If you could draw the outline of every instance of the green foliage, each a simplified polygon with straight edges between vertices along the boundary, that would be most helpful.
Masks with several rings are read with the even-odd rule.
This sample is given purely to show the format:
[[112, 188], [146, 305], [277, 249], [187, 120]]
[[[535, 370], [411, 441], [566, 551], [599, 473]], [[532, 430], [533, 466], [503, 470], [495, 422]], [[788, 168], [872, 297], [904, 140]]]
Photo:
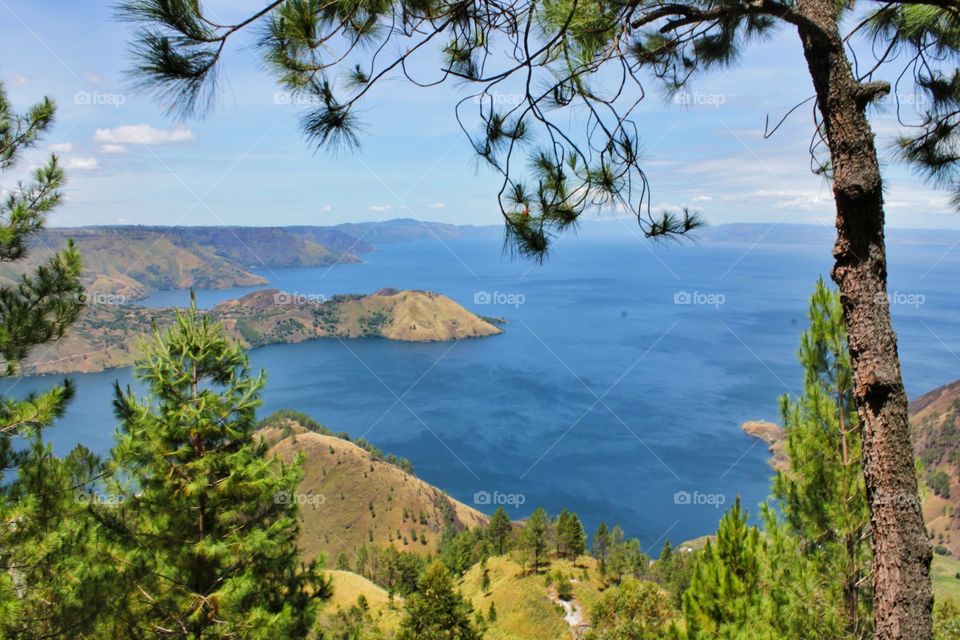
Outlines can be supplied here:
[[549, 539], [550, 519], [543, 508], [537, 508], [525, 522], [521, 535], [521, 547], [532, 560], [534, 573], [539, 572], [541, 561], [545, 557]]
[[634, 538], [622, 540], [612, 546], [607, 565], [607, 572], [616, 582], [620, 582], [625, 575], [640, 579], [645, 573], [649, 565], [649, 558], [641, 552], [639, 540]]
[[369, 604], [365, 596], [362, 594], [357, 597], [357, 602], [349, 607], [346, 611], [339, 608], [332, 619], [317, 625], [318, 640], [378, 640], [385, 636], [377, 625], [370, 611]]
[[156, 333], [135, 370], [150, 394], [145, 400], [116, 388], [115, 410], [122, 426], [110, 463], [115, 475], [109, 485], [112, 498], [122, 508], [102, 514], [116, 543], [121, 567], [125, 567], [126, 609], [119, 623], [131, 637], [146, 637], [173, 628], [173, 637], [305, 638], [310, 631], [317, 601], [329, 596], [329, 582], [320, 576], [315, 563], [302, 565], [297, 546], [297, 502], [288, 498], [295, 493], [301, 476], [300, 459], [289, 465], [267, 455], [267, 444], [255, 435], [254, 414], [264, 376], [250, 376], [246, 355], [191, 305], [164, 334]]
[[756, 618], [762, 602], [761, 581], [763, 550], [758, 529], [747, 524], [747, 514], [741, 510], [739, 497], [735, 504], [721, 519], [716, 539], [708, 541], [696, 564], [690, 586], [683, 598], [683, 610], [687, 636], [692, 640], [730, 636], [734, 632], [743, 628], [745, 622]]
[[619, 586], [606, 590], [591, 609], [592, 628], [587, 633], [586, 640], [657, 640], [666, 637], [667, 626], [674, 616], [674, 611], [668, 596], [658, 585], [648, 582], [642, 582], [632, 578], [627, 578]]
[[601, 573], [605, 575], [607, 558], [613, 541], [612, 535], [605, 523], [601, 522], [598, 526], [598, 528], [594, 535], [592, 546], [592, 552], [594, 557], [598, 560]]
[[938, 600], [935, 604], [933, 614], [933, 619], [934, 635], [936, 640], [960, 640], [960, 608], [955, 601], [948, 599], [943, 600]]
[[109, 616], [116, 606], [115, 567], [110, 561], [112, 554], [98, 534], [95, 519], [89, 516], [88, 506], [101, 498], [95, 491], [95, 480], [102, 471], [100, 461], [86, 449], [79, 446], [65, 458], [59, 459], [52, 454], [51, 447], [38, 436], [32, 439], [30, 449], [21, 456], [17, 477], [6, 489], [9, 502], [4, 516], [17, 525], [4, 528], [0, 562], [5, 569], [0, 576], [0, 637], [26, 640], [56, 637], [96, 638], [99, 621]]
[[480, 640], [482, 633], [474, 623], [474, 609], [458, 592], [454, 591], [452, 577], [442, 562], [436, 560], [428, 566], [419, 582], [419, 587], [416, 593], [407, 598], [404, 616], [396, 640]]
[[445, 565], [451, 573], [458, 577], [463, 575], [470, 567], [480, 562], [489, 555], [489, 547], [486, 533], [481, 527], [457, 531], [451, 527], [447, 529], [441, 539], [440, 545], [439, 558]]
[[938, 495], [946, 499], [950, 498], [950, 475], [941, 469], [932, 471], [929, 475], [927, 482], [933, 491]]
[[575, 560], [586, 551], [586, 536], [581, 522], [577, 514], [563, 510], [558, 517], [556, 524], [556, 539], [558, 552], [561, 557], [568, 557]]
[[694, 568], [698, 554], [694, 551], [674, 551], [668, 539], [664, 544], [659, 558], [652, 566], [652, 578], [670, 593], [673, 601], [673, 607], [681, 608], [683, 594], [689, 586], [692, 578]]
[[502, 555], [508, 549], [508, 545], [513, 528], [511, 520], [503, 507], [498, 507], [491, 518], [487, 529], [487, 533], [491, 543], [496, 551], [497, 555]]
[[825, 637], [869, 637], [872, 630], [869, 530], [869, 516], [862, 467], [862, 451], [858, 417], [852, 395], [852, 374], [847, 347], [847, 338], [839, 297], [820, 280], [811, 298], [809, 314], [810, 326], [802, 336], [799, 358], [805, 372], [803, 395], [795, 400], [785, 397], [781, 400], [789, 468], [776, 474], [772, 489], [774, 504], [764, 508], [765, 527], [770, 537], [770, 563], [779, 609], [777, 617], [783, 630], [797, 638], [810, 633]]
[[[24, 398], [0, 397], [0, 546], [0, 637], [37, 638], [70, 635], [80, 637], [94, 626], [92, 615], [104, 595], [97, 587], [107, 566], [99, 564], [89, 520], [82, 517], [83, 503], [77, 499], [78, 492], [88, 488], [96, 473], [98, 461], [82, 447], [63, 460], [57, 459], [43, 440], [43, 430], [61, 416], [74, 393], [74, 387], [66, 381], [43, 392], [29, 394]], [[0, 376], [17, 375], [20, 362], [35, 348], [60, 337], [82, 310], [81, 261], [71, 241], [31, 273], [23, 273], [15, 283], [0, 288]], [[0, 204], [0, 263], [12, 263], [27, 257], [32, 238], [43, 228], [48, 214], [61, 202], [60, 190], [65, 178], [54, 155], [45, 164], [34, 170], [30, 181], [8, 189]], [[54, 122], [54, 102], [46, 98], [23, 115], [15, 114], [4, 89], [0, 84], [0, 172], [12, 169], [25, 151], [33, 147]], [[25, 439], [30, 446], [12, 451], [11, 439]], [[12, 467], [18, 473], [12, 481], [4, 475]]]
[[355, 554], [353, 570], [376, 584], [393, 593], [405, 596], [416, 591], [418, 579], [425, 566], [425, 561], [423, 557], [409, 552], [399, 551], [392, 546], [380, 547], [364, 544], [359, 547]]
[[[852, 396], [852, 375], [839, 296], [819, 281], [810, 303], [810, 326], [802, 336], [799, 358], [805, 372], [803, 393], [798, 399], [782, 398], [787, 466], [775, 476], [772, 487], [773, 501], [763, 506], [764, 536], [748, 525], [739, 503], [722, 518], [716, 541], [710, 541], [698, 558], [682, 604], [687, 637], [692, 638], [774, 637], [801, 640], [807, 638], [869, 638], [872, 634], [872, 599], [870, 575], [869, 520], [862, 470], [862, 455], [858, 419]], [[657, 564], [666, 569], [679, 555], [667, 546]], [[663, 569], [655, 565], [654, 575]]]
[[[68, 242], [67, 247], [51, 257], [32, 272], [22, 274], [16, 283], [0, 287], [0, 375], [16, 375], [19, 363], [36, 347], [57, 339], [76, 318], [82, 309], [81, 260], [72, 243]], [[0, 202], [0, 263], [17, 262], [28, 255], [30, 239], [44, 227], [47, 215], [62, 201], [60, 190], [64, 180], [64, 175], [54, 155], [46, 163], [33, 171], [31, 181], [3, 190], [7, 193]], [[40, 394], [33, 394], [22, 400], [0, 396], [0, 473], [9, 466], [10, 437], [16, 436], [29, 437], [61, 415], [71, 395], [71, 389], [65, 383]], [[53, 123], [55, 108], [51, 99], [45, 99], [24, 115], [15, 114], [4, 89], [0, 84], [0, 172], [13, 168], [24, 152], [34, 147]]]
[[573, 584], [564, 572], [557, 571], [553, 577], [553, 584], [555, 585], [557, 596], [560, 600], [569, 601], [573, 599], [574, 595]]

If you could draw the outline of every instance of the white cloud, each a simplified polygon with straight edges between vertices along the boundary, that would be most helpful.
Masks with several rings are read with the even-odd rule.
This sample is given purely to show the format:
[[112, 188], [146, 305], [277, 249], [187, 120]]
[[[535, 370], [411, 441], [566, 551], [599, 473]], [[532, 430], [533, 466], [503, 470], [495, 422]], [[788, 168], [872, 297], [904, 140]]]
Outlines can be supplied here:
[[55, 143], [50, 145], [50, 151], [54, 153], [68, 153], [73, 151], [74, 146], [70, 143]]
[[437, 202], [435, 203], [429, 204], [428, 203], [427, 208], [434, 209], [442, 209], [446, 207], [446, 204], [442, 202]]
[[393, 205], [373, 205], [367, 208], [369, 211], [378, 212], [384, 212], [389, 211], [393, 209]]
[[26, 85], [30, 83], [30, 78], [26, 76], [19, 74], [15, 74], [10, 79], [11, 83], [15, 86], [22, 86]]
[[694, 203], [695, 202], [706, 202], [711, 201], [713, 200], [712, 196], [702, 195], [698, 195], [692, 199]]
[[126, 144], [137, 144], [152, 145], [191, 141], [195, 139], [194, 134], [187, 128], [181, 125], [169, 130], [159, 129], [146, 124], [124, 125], [110, 129], [97, 129], [93, 137], [94, 142], [119, 145]]
[[93, 84], [101, 84], [104, 80], [101, 76], [93, 72], [85, 69], [82, 73], [83, 78], [87, 81]]
[[328, 204], [320, 208], [320, 212], [323, 213], [327, 213], [331, 211], [332, 211], [332, 206]]
[[64, 167], [68, 170], [88, 170], [95, 169], [98, 165], [97, 159], [93, 157], [75, 157], [64, 160]]
[[117, 144], [105, 144], [100, 146], [98, 150], [100, 153], [113, 155], [126, 153], [129, 150], [125, 146]]

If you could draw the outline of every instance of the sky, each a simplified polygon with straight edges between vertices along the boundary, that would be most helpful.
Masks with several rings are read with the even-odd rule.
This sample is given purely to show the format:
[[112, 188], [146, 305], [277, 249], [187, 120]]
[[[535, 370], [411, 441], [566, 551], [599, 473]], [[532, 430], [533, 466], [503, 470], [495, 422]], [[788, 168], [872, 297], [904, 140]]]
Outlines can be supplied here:
[[[10, 188], [15, 179], [53, 152], [61, 158], [68, 175], [64, 204], [51, 215], [52, 226], [106, 224], [217, 225], [321, 225], [406, 217], [460, 224], [500, 224], [496, 195], [500, 181], [486, 169], [479, 169], [452, 107], [465, 91], [452, 85], [422, 89], [394, 78], [373, 91], [360, 112], [365, 125], [361, 151], [349, 155], [315, 151], [304, 140], [296, 122], [304, 107], [293, 104], [261, 66], [250, 35], [228, 47], [215, 108], [203, 118], [178, 122], [164, 115], [161, 103], [135, 89], [127, 71], [134, 62], [128, 51], [132, 26], [113, 19], [110, 1], [0, 0], [0, 80], [17, 110], [22, 112], [43, 96], [51, 96], [59, 106], [56, 125], [38, 148], [25, 155], [15, 170], [2, 176], [0, 187]], [[697, 77], [681, 99], [667, 99], [652, 88], [636, 116], [655, 210], [687, 206], [699, 211], [710, 224], [762, 221], [833, 224], [833, 207], [829, 183], [810, 172], [808, 146], [813, 126], [810, 108], [799, 109], [771, 139], [763, 138], [766, 117], [774, 121], [813, 93], [796, 34], [782, 29], [767, 41], [748, 48], [737, 66]], [[896, 161], [890, 149], [899, 129], [890, 106], [871, 112], [885, 175], [888, 224], [893, 227], [960, 228], [960, 216], [949, 208], [947, 194], [933, 189]], [[259, 0], [215, 0], [204, 3], [212, 17], [228, 20], [263, 5]], [[425, 74], [440, 66], [436, 56], [416, 61]], [[907, 87], [900, 95], [908, 110], [916, 98]]]

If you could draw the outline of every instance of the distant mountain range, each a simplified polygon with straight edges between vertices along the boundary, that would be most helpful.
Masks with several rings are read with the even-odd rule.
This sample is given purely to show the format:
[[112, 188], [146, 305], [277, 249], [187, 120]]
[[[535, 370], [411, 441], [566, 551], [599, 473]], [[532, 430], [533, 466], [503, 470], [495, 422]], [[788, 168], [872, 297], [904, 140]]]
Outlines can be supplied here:
[[[86, 265], [85, 285], [90, 293], [117, 296], [129, 301], [145, 297], [155, 290], [183, 288], [221, 288], [266, 285], [267, 280], [252, 270], [288, 267], [310, 267], [360, 262], [364, 254], [375, 250], [377, 245], [414, 241], [445, 241], [463, 238], [498, 238], [503, 236], [503, 226], [460, 225], [405, 219], [376, 222], [349, 223], [332, 226], [247, 227], [239, 226], [206, 227], [108, 226], [48, 229], [36, 235], [29, 259], [16, 264], [0, 264], [0, 282], [11, 282], [23, 269], [33, 267], [73, 237]], [[736, 223], [704, 228], [691, 235], [690, 242], [832, 246], [835, 231], [827, 225], [768, 223]], [[888, 229], [888, 242], [904, 245], [953, 246], [960, 243], [960, 230]], [[577, 232], [584, 237], [628, 236], [633, 221], [589, 220], [580, 225]]]

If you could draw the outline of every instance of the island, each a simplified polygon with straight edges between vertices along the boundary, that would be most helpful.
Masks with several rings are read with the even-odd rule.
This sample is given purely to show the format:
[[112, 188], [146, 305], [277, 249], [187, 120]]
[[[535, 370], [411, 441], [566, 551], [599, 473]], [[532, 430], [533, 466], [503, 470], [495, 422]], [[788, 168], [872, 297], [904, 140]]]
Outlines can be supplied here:
[[[392, 340], [416, 342], [448, 341], [497, 335], [502, 332], [490, 319], [477, 316], [446, 296], [426, 291], [383, 289], [368, 295], [338, 295], [328, 298], [264, 289], [219, 304], [204, 312], [211, 320], [222, 324], [227, 335], [247, 348], [283, 343], [297, 343], [313, 339], [379, 337]], [[44, 350], [35, 353], [21, 366], [24, 374], [90, 373], [133, 364], [138, 356], [142, 340], [151, 336], [155, 326], [161, 330], [174, 320], [173, 308], [152, 308], [130, 304], [93, 304], [86, 308], [80, 318], [63, 337]]]

